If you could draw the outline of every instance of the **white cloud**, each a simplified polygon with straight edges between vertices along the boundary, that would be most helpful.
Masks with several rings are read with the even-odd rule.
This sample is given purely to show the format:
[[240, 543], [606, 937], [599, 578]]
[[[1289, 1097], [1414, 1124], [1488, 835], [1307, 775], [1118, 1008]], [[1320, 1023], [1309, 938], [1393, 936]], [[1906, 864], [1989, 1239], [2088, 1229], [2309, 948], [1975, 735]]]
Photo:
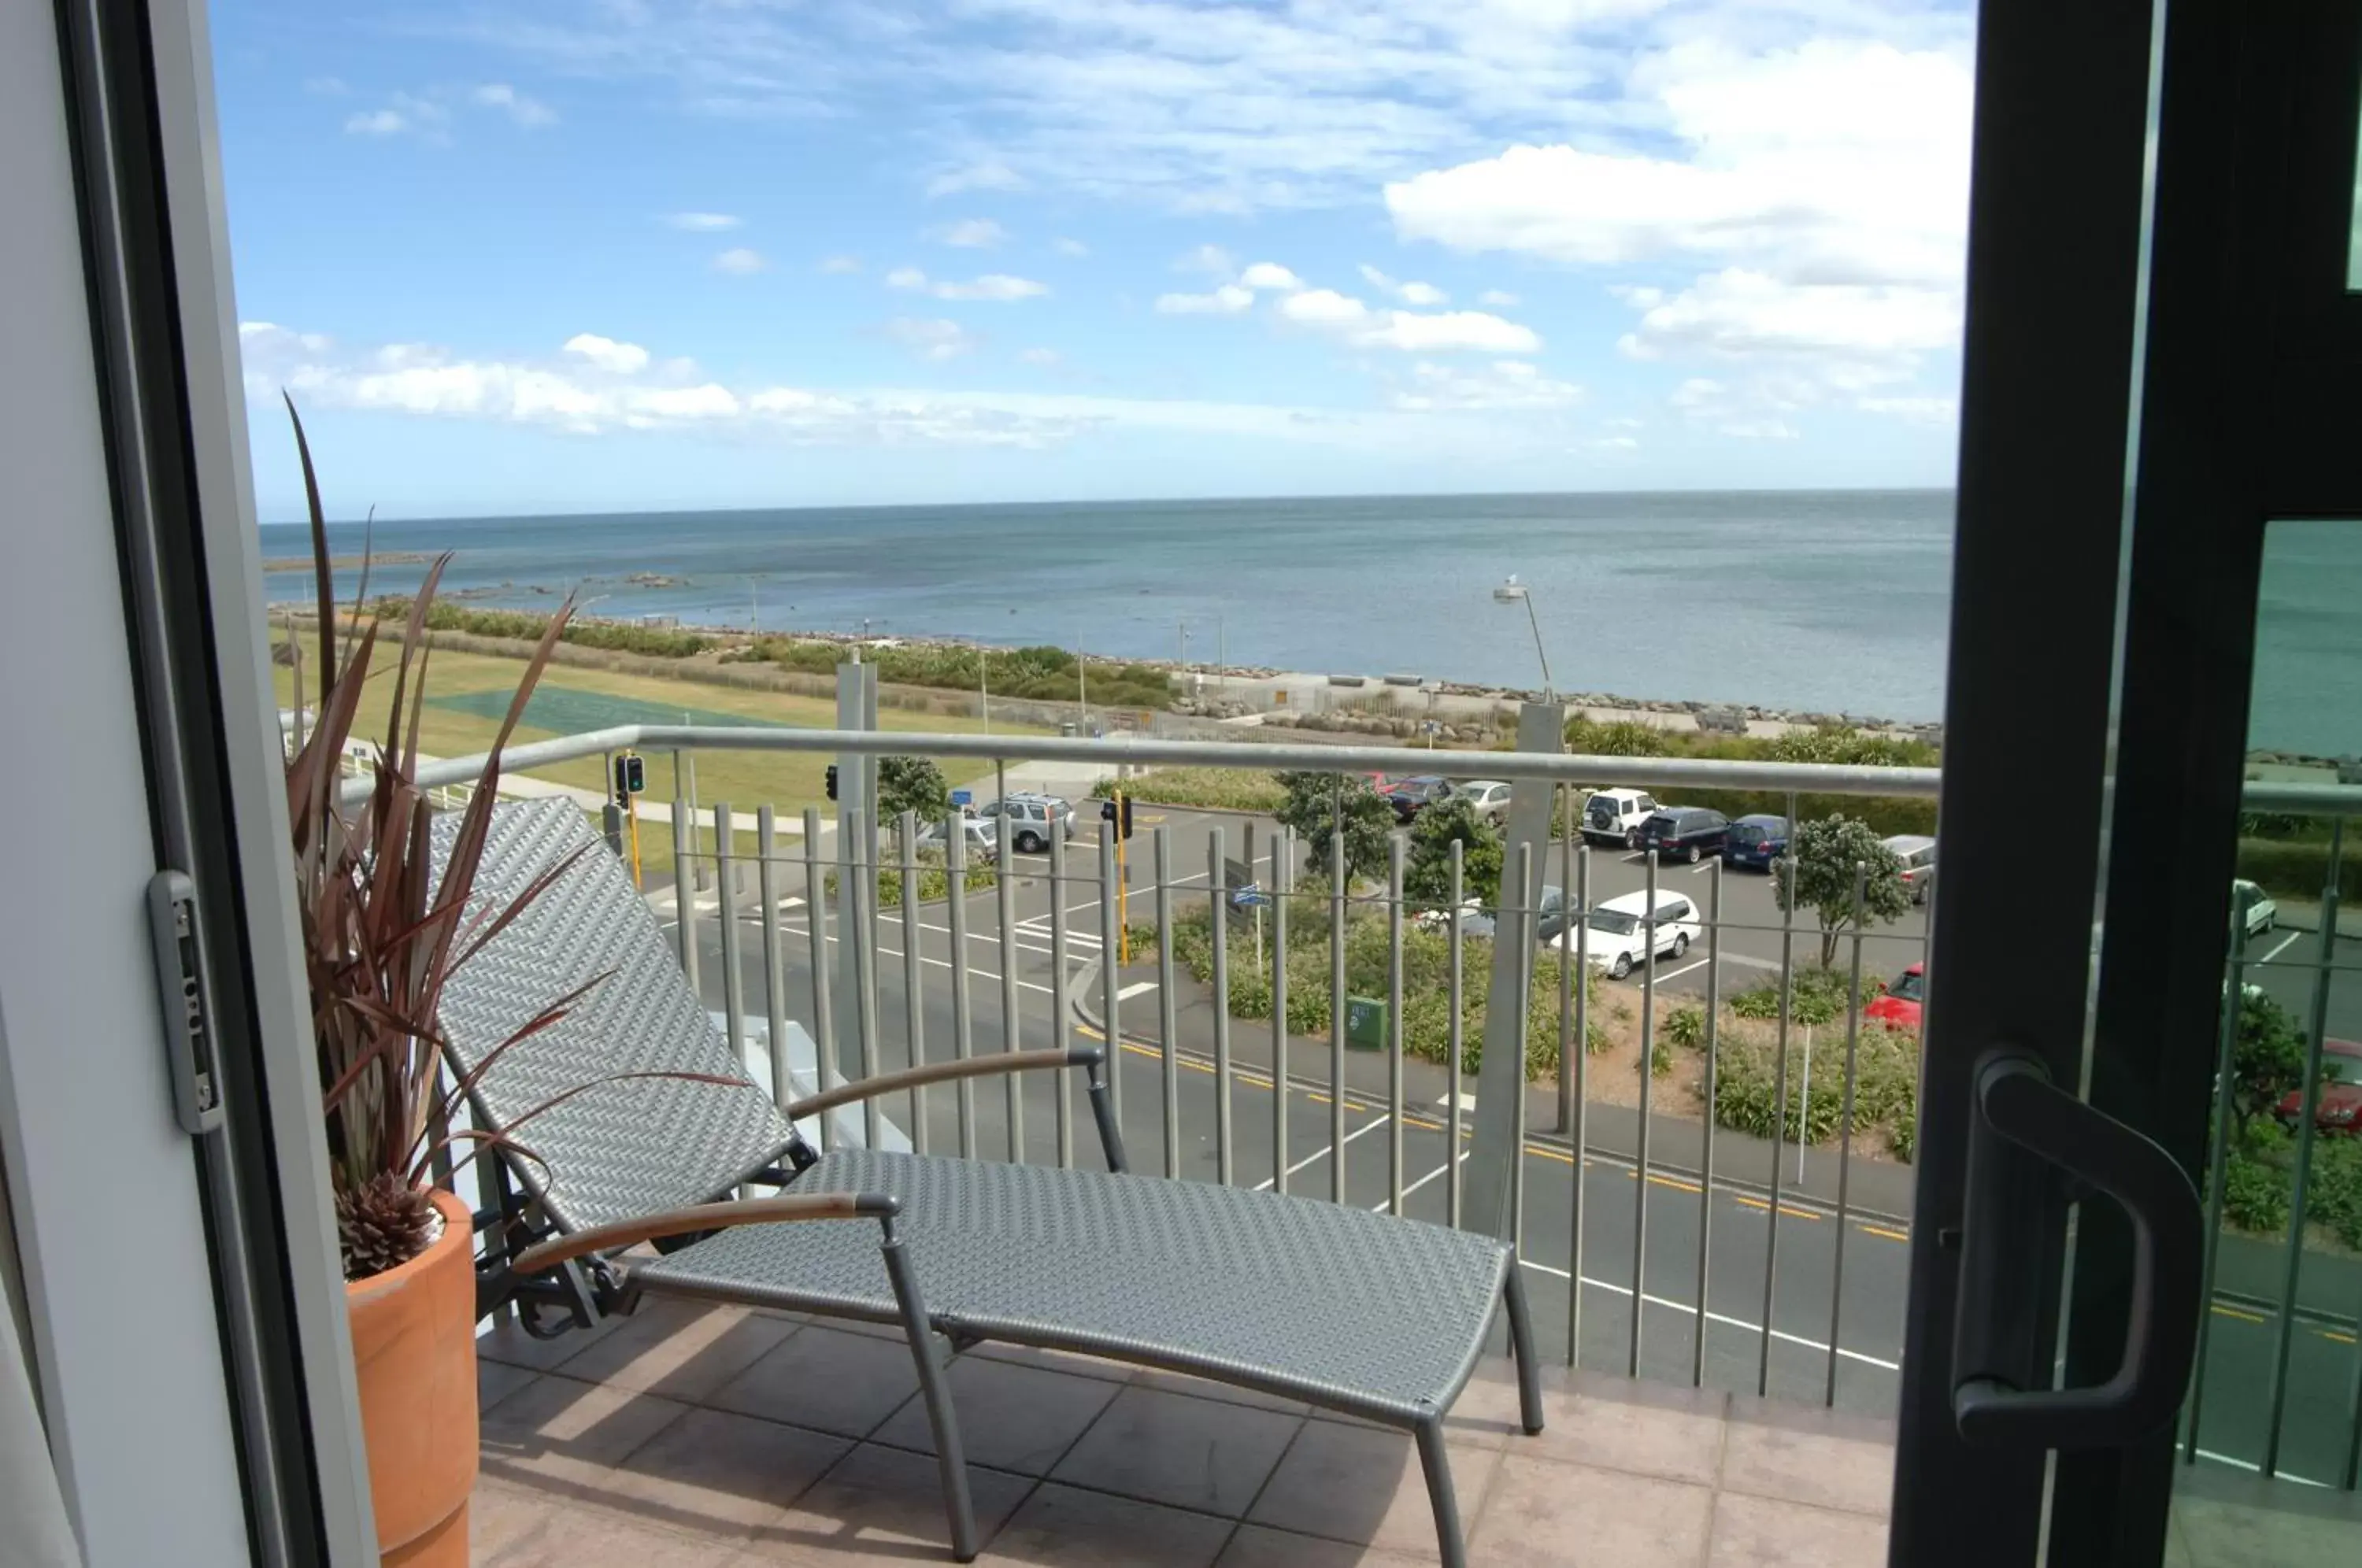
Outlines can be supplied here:
[[[579, 434], [693, 432], [704, 436], [772, 445], [1047, 447], [1111, 430], [1136, 429], [1304, 444], [1370, 452], [1449, 451], [1475, 457], [1563, 448], [1551, 408], [1562, 397], [1536, 371], [1518, 394], [1519, 371], [1493, 367], [1489, 406], [1446, 369], [1414, 373], [1412, 385], [1429, 384], [1437, 406], [1350, 410], [1297, 405], [1117, 397], [1052, 392], [824, 389], [757, 380], [734, 387], [707, 378], [691, 363], [586, 333], [546, 359], [461, 354], [434, 344], [394, 344], [359, 351], [340, 349], [325, 337], [256, 321], [240, 326], [246, 391], [259, 411], [285, 388], [312, 408], [353, 409], [537, 427]], [[884, 334], [930, 364], [955, 359], [981, 341], [955, 322], [903, 319], [887, 324]], [[1499, 401], [1513, 394], [1526, 399], [1526, 414]], [[1019, 356], [1028, 364], [1048, 364], [1040, 349]]]
[[1669, 296], [1650, 288], [1627, 292], [1627, 301], [1641, 311], [1638, 324], [1618, 343], [1625, 354], [1641, 359], [1701, 358], [1747, 361], [1764, 367], [1765, 373], [1805, 377], [1831, 393], [1848, 393], [1909, 381], [1927, 354], [1951, 349], [1959, 339], [1958, 299], [1942, 292], [1899, 285], [1787, 282], [1760, 272], [1734, 268], [1700, 277], [1694, 285]]
[[712, 212], [685, 211], [667, 215], [663, 220], [669, 227], [690, 232], [720, 232], [734, 229], [742, 226], [742, 218], [734, 215]]
[[1060, 236], [1052, 242], [1052, 248], [1060, 255], [1071, 258], [1087, 257], [1090, 253], [1087, 246], [1079, 240]]
[[1235, 273], [1236, 264], [1230, 253], [1221, 247], [1209, 243], [1201, 245], [1175, 259], [1173, 264], [1175, 271], [1198, 271], [1226, 278]]
[[1447, 303], [1449, 297], [1441, 289], [1423, 282], [1398, 282], [1371, 264], [1363, 263], [1358, 267], [1361, 277], [1373, 287], [1407, 304], [1424, 307], [1434, 307]]
[[1478, 296], [1478, 303], [1484, 305], [1501, 308], [1513, 308], [1520, 304], [1519, 296], [1507, 291], [1497, 289], [1487, 289]]
[[641, 346], [612, 339], [596, 334], [583, 333], [569, 338], [562, 347], [565, 352], [576, 355], [602, 370], [617, 375], [634, 375], [646, 369], [651, 359], [648, 351]]
[[1312, 289], [1293, 294], [1279, 302], [1279, 313], [1288, 320], [1317, 326], [1357, 325], [1367, 320], [1370, 312], [1363, 301], [1327, 289]]
[[925, 193], [931, 198], [973, 191], [1017, 191], [1026, 188], [1026, 181], [1004, 162], [988, 159], [942, 171], [930, 179], [925, 187]]
[[1910, 423], [1947, 428], [1956, 423], [1958, 416], [1957, 397], [1928, 395], [1909, 396], [1863, 397], [1857, 400], [1855, 406], [1866, 412], [1894, 416]]
[[1255, 296], [1250, 289], [1235, 283], [1226, 283], [1207, 293], [1169, 293], [1158, 296], [1153, 304], [1155, 313], [1174, 315], [1236, 315], [1252, 308]]
[[1414, 352], [1468, 350], [1512, 354], [1536, 353], [1542, 346], [1540, 336], [1528, 327], [1487, 313], [1464, 311], [1428, 314], [1390, 309], [1370, 328], [1356, 335], [1356, 341], [1368, 346], [1385, 347]]
[[1050, 291], [1047, 285], [1035, 281], [1005, 274], [988, 274], [966, 282], [939, 282], [933, 285], [931, 292], [940, 298], [951, 300], [1009, 302], [1046, 295]]
[[973, 351], [982, 339], [957, 323], [947, 319], [897, 318], [886, 324], [887, 337], [932, 362], [947, 360]]
[[823, 273], [835, 274], [855, 274], [862, 271], [862, 263], [856, 257], [840, 254], [825, 258], [817, 264], [817, 270]]
[[1421, 361], [1414, 366], [1409, 384], [1397, 390], [1393, 399], [1396, 407], [1406, 409], [1549, 410], [1566, 407], [1581, 402], [1586, 394], [1579, 385], [1551, 378], [1529, 361], [1501, 360], [1473, 369]]
[[1300, 279], [1287, 268], [1273, 262], [1264, 261], [1252, 264], [1244, 270], [1237, 282], [1249, 290], [1298, 291], [1304, 287]]
[[508, 83], [488, 83], [478, 86], [469, 96], [478, 106], [500, 109], [507, 114], [513, 123], [528, 128], [537, 128], [557, 123], [557, 116], [547, 105], [521, 93]]
[[749, 275], [764, 271], [767, 265], [766, 259], [755, 249], [741, 247], [725, 249], [715, 257], [712, 264], [715, 270], [726, 274], [741, 276]]
[[1064, 356], [1054, 349], [1037, 347], [1021, 350], [1017, 357], [1021, 362], [1041, 368], [1057, 368], [1065, 363]]
[[998, 223], [990, 219], [974, 218], [945, 225], [929, 231], [929, 237], [944, 245], [959, 248], [991, 248], [1004, 243], [1009, 237], [1007, 231]]
[[901, 290], [925, 293], [944, 300], [1007, 303], [1049, 294], [1049, 286], [1039, 282], [1006, 274], [987, 274], [967, 282], [929, 279], [922, 269], [904, 265], [890, 271], [884, 280], [888, 286]]
[[344, 128], [348, 134], [379, 137], [392, 137], [410, 128], [410, 121], [398, 111], [388, 108], [353, 114], [345, 120]]
[[1325, 289], [1309, 289], [1281, 299], [1278, 313], [1289, 322], [1336, 334], [1355, 347], [1385, 348], [1421, 353], [1469, 350], [1502, 354], [1530, 354], [1541, 348], [1540, 337], [1524, 326], [1482, 312], [1418, 313], [1394, 309], [1373, 311], [1363, 301]]

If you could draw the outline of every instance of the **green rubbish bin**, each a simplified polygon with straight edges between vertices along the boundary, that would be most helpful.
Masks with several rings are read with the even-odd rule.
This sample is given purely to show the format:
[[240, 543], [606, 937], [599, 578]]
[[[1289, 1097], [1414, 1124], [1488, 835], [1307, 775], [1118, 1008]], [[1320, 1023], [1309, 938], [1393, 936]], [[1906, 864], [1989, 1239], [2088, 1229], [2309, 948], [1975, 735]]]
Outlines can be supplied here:
[[1346, 1021], [1346, 1043], [1350, 1048], [1376, 1051], [1385, 1049], [1387, 1042], [1388, 1007], [1384, 1000], [1369, 998], [1350, 998], [1347, 1002]]

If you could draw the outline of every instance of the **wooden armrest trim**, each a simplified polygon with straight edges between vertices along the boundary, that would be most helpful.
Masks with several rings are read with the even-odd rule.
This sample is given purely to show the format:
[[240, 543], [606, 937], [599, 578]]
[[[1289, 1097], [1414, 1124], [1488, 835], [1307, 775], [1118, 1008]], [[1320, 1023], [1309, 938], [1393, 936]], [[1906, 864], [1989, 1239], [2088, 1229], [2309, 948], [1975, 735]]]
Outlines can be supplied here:
[[783, 1196], [691, 1206], [572, 1231], [527, 1248], [513, 1260], [512, 1271], [521, 1275], [545, 1272], [585, 1254], [609, 1252], [652, 1239], [750, 1224], [801, 1220], [891, 1217], [900, 1212], [900, 1200], [889, 1195], [832, 1193]]
[[880, 1095], [955, 1079], [999, 1073], [1098, 1065], [1105, 1054], [1097, 1046], [984, 1055], [966, 1059], [936, 1062], [846, 1083], [789, 1106], [785, 1113], [793, 1121]]

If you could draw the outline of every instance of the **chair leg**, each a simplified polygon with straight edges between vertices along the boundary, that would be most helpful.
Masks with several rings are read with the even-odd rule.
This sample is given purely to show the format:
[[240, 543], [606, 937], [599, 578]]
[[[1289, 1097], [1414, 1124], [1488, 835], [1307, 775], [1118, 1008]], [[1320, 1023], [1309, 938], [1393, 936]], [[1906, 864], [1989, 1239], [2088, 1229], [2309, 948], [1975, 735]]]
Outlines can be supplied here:
[[[1516, 1362], [1523, 1430], [1529, 1435], [1540, 1433], [1545, 1425], [1529, 1311], [1522, 1276], [1522, 1265], [1512, 1251], [1503, 1291], [1513, 1353]], [[1581, 1288], [1578, 1283], [1571, 1282], [1571, 1288]]]
[[1432, 1412], [1415, 1425], [1416, 1439], [1435, 1518], [1441, 1568], [1465, 1568], [1466, 1552], [1452, 1481], [1445, 1451], [1442, 1412]]
[[909, 1258], [889, 1230], [882, 1252], [912, 1354], [935, 1445], [955, 1560], [961, 1562], [973, 1562], [980, 1550], [956, 1417], [942, 1364], [935, 1352], [933, 1330], [924, 1311]]

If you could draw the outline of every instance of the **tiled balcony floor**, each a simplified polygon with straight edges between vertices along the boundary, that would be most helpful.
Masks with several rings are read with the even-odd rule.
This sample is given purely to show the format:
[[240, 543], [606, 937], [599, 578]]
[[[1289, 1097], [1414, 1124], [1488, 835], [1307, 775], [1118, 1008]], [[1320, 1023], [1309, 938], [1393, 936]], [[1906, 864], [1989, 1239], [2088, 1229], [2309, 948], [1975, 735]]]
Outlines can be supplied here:
[[[505, 1329], [481, 1341], [482, 1467], [473, 1506], [473, 1562], [487, 1568], [724, 1568], [948, 1562], [936, 1471], [907, 1348], [882, 1331], [755, 1311], [649, 1301], [635, 1317], [545, 1343]], [[987, 1563], [1159, 1568], [1435, 1563], [1429, 1507], [1409, 1436], [1213, 1385], [1097, 1362], [988, 1344], [960, 1358], [952, 1372]], [[1454, 1411], [1451, 1462], [1474, 1564], [1625, 1567], [1884, 1563], [1892, 1423], [1584, 1374], [1548, 1375], [1548, 1430], [1535, 1438], [1519, 1433], [1508, 1363], [1489, 1357]]]

